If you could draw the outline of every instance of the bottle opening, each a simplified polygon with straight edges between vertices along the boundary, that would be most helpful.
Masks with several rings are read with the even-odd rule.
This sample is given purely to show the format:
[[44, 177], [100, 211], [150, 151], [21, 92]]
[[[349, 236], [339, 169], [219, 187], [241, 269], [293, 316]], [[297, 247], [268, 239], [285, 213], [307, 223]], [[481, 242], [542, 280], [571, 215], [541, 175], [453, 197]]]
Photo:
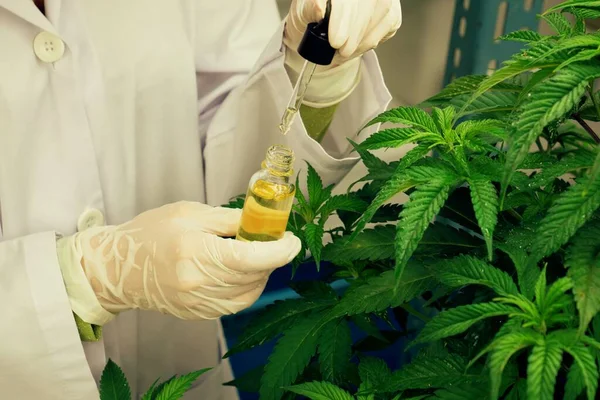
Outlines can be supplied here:
[[293, 174], [294, 152], [289, 148], [283, 145], [274, 145], [269, 148], [266, 155], [264, 163], [264, 167], [269, 169], [274, 174], [282, 176], [289, 176]]

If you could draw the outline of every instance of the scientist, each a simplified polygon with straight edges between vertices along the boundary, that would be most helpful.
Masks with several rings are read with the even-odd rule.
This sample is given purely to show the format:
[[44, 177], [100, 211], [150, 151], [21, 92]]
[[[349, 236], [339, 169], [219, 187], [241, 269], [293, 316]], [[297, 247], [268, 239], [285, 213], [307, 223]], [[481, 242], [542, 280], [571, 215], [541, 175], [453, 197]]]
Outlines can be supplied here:
[[232, 378], [229, 363], [220, 359], [226, 347], [218, 318], [250, 306], [260, 295], [271, 271], [289, 262], [299, 252], [299, 240], [292, 235], [271, 243], [244, 243], [225, 238], [234, 235], [240, 212], [216, 207], [242, 192], [271, 144], [282, 143], [294, 148], [299, 164], [306, 160], [318, 169], [326, 184], [338, 182], [356, 162], [345, 137], [354, 137], [362, 125], [387, 106], [390, 99], [372, 49], [395, 33], [402, 21], [399, 0], [332, 0], [330, 43], [339, 50], [333, 65], [318, 70], [301, 117], [286, 137], [280, 135], [277, 128], [302, 62], [295, 52], [307, 23], [323, 19], [326, 0], [294, 0], [284, 24], [280, 21], [275, 0], [0, 0], [0, 393], [2, 399], [84, 400], [98, 398], [96, 383], [108, 357], [123, 367], [136, 399], [155, 379], [206, 367], [215, 368], [201, 379], [188, 397], [211, 400], [237, 398], [236, 391], [220, 384]]

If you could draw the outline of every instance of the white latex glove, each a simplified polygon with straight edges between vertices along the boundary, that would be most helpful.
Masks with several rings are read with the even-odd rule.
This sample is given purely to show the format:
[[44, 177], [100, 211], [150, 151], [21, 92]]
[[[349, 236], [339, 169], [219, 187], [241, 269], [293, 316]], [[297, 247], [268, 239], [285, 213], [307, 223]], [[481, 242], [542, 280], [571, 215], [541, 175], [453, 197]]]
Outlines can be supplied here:
[[[329, 39], [331, 46], [339, 50], [330, 66], [319, 66], [306, 95], [306, 103], [313, 107], [326, 107], [340, 102], [352, 92], [359, 80], [360, 56], [394, 36], [401, 25], [402, 19], [400, 0], [332, 0], [332, 5], [329, 24]], [[286, 63], [291, 80], [295, 81], [304, 61], [296, 52], [308, 24], [322, 20], [326, 13], [327, 0], [293, 0], [285, 23], [284, 42], [288, 50], [286, 54]]]
[[[288, 232], [282, 240], [271, 242], [245, 242], [222, 238], [235, 236], [242, 210], [215, 208], [199, 203], [182, 202], [164, 206], [141, 214], [124, 225], [93, 228], [59, 240], [59, 258], [67, 290], [74, 312], [86, 322], [100, 325], [107, 322], [116, 313], [130, 309], [154, 310], [184, 319], [213, 319], [240, 311], [254, 303], [262, 292], [272, 271], [290, 262], [300, 251], [300, 240]], [[92, 296], [97, 299], [94, 307]]]

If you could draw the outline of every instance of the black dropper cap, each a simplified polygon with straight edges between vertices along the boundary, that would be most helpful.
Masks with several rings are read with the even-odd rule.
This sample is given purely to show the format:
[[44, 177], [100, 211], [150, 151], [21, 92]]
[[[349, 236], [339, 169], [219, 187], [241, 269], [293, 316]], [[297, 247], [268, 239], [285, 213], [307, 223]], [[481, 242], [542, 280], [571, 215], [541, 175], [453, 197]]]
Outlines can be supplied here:
[[327, 8], [324, 19], [317, 23], [312, 23], [308, 24], [307, 29], [299, 46], [297, 51], [303, 58], [317, 65], [330, 65], [332, 62], [336, 52], [336, 50], [330, 45], [328, 36], [329, 20], [331, 9], [331, 0], [329, 0], [327, 4]]

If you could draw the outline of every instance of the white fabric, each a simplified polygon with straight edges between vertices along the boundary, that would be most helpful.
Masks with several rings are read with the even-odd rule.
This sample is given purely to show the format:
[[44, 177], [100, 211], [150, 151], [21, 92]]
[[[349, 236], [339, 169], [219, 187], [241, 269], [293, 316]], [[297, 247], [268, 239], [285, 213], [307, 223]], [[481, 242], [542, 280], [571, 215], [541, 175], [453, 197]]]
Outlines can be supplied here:
[[[272, 271], [291, 262], [301, 249], [300, 240], [289, 232], [279, 241], [254, 243], [226, 239], [236, 235], [242, 210], [214, 207], [194, 202], [179, 202], [166, 205], [143, 213], [123, 225], [90, 228], [62, 240], [65, 244], [60, 246], [66, 255], [59, 259], [66, 287], [74, 311], [85, 321], [99, 325], [109, 322], [101, 315], [94, 319], [98, 301], [103, 309], [116, 313], [134, 309], [152, 310], [175, 316], [182, 319], [201, 320], [215, 319], [241, 311], [254, 303], [262, 292]], [[74, 303], [78, 298], [72, 295], [70, 287], [77, 285], [77, 277], [82, 269], [98, 300], [76, 310]]]
[[[126, 311], [104, 326], [102, 342], [82, 344], [79, 339], [56, 255], [55, 231], [68, 236], [75, 233], [80, 214], [91, 208], [103, 211], [108, 225], [120, 225], [144, 211], [181, 200], [222, 204], [232, 196], [245, 192], [250, 176], [258, 169], [268, 147], [278, 141], [295, 149], [298, 170], [306, 170], [302, 160], [308, 160], [322, 175], [325, 184], [337, 183], [358, 160], [349, 156], [348, 136], [359, 141], [367, 135], [355, 136], [359, 128], [387, 106], [390, 99], [373, 52], [362, 57], [362, 77], [355, 91], [341, 104], [322, 145], [308, 137], [299, 118], [284, 139], [276, 129], [292, 89], [284, 66], [283, 29], [273, 0], [76, 0], [46, 0], [46, 19], [29, 0], [0, 0], [0, 201], [2, 237], [0, 244], [0, 339], [0, 391], [6, 399], [97, 399], [96, 383], [108, 356], [123, 367], [137, 398], [157, 378], [213, 366], [215, 371], [199, 380], [194, 396], [212, 400], [238, 398], [234, 389], [219, 385], [232, 377], [228, 361], [220, 362], [225, 347], [219, 344], [219, 321], [186, 321], [151, 311]], [[67, 48], [61, 59], [53, 64], [42, 63], [33, 52], [33, 39], [42, 30], [59, 36]]]

